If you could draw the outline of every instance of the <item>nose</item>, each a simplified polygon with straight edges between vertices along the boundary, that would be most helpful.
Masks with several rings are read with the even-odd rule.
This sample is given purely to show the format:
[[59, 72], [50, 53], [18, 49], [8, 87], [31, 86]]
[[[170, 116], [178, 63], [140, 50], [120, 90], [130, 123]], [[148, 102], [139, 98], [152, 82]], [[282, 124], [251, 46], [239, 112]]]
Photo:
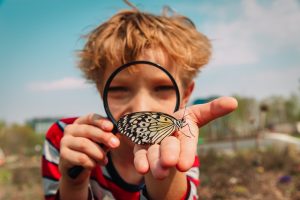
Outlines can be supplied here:
[[131, 112], [150, 111], [154, 111], [155, 103], [157, 103], [151, 95], [149, 91], [145, 90], [140, 90], [139, 92], [135, 94], [135, 95], [132, 99], [130, 105], [131, 109], [130, 107]]

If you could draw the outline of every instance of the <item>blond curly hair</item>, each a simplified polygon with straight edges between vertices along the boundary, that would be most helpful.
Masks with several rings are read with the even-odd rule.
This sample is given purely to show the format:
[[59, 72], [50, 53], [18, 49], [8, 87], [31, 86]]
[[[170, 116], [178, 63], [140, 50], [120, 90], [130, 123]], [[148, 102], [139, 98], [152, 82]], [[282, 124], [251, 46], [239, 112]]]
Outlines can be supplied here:
[[104, 23], [98, 26], [87, 35], [87, 41], [83, 49], [79, 54], [80, 61], [79, 66], [87, 79], [97, 84], [101, 83], [103, 73], [106, 68], [119, 64], [123, 64], [135, 60], [145, 50], [153, 48], [161, 48], [177, 66], [181, 69], [180, 77], [183, 82], [183, 85], [187, 85], [196, 75], [201, 67], [208, 63], [211, 53], [211, 44], [208, 38], [197, 30], [193, 22], [186, 17], [181, 15], [175, 14], [168, 16], [166, 14], [158, 15], [142, 12], [136, 9], [124, 10], [117, 13]]

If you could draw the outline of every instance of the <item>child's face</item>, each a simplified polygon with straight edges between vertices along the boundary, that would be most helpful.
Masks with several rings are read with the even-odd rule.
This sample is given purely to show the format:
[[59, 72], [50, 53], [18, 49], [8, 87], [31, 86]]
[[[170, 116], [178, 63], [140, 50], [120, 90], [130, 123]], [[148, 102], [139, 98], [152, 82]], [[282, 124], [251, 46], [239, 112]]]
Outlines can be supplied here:
[[[152, 111], [163, 112], [173, 114], [176, 102], [176, 95], [174, 86], [168, 76], [162, 71], [155, 67], [149, 65], [141, 64], [133, 67], [130, 67], [120, 72], [113, 80], [110, 85], [110, 88], [108, 94], [108, 102], [109, 108], [115, 119], [117, 120], [122, 116], [129, 113], [143, 111]], [[163, 54], [158, 55], [157, 51], [148, 51], [142, 56], [141, 56], [136, 60], [145, 60], [154, 62], [159, 64], [169, 71], [177, 82], [180, 91], [180, 95], [182, 98], [184, 92], [177, 68], [168, 61]], [[103, 78], [106, 81], [110, 75], [116, 68], [106, 68]], [[99, 88], [102, 94], [103, 88]]]

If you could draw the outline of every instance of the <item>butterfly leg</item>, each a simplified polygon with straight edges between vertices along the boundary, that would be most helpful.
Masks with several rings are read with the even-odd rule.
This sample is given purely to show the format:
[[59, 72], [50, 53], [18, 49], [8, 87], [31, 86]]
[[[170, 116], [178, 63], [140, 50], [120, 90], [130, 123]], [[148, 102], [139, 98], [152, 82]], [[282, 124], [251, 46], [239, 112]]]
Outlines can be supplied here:
[[191, 136], [187, 135], [182, 131], [178, 130], [180, 132], [186, 136], [186, 137], [190, 137]]
[[182, 127], [188, 126], [190, 134], [194, 137], [196, 136], [191, 132], [191, 131], [190, 127], [188, 123], [187, 123]]

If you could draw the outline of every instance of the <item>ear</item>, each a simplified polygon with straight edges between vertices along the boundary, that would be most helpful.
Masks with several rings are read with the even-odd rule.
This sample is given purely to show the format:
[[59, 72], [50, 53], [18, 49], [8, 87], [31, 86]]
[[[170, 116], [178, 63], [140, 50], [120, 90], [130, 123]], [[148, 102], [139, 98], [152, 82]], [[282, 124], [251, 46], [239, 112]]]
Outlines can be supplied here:
[[99, 93], [101, 98], [103, 98], [103, 86], [98, 83], [97, 82], [96, 86], [98, 93]]
[[184, 90], [183, 92], [183, 96], [181, 104], [181, 107], [185, 107], [190, 98], [191, 95], [194, 89], [195, 84], [193, 80]]

